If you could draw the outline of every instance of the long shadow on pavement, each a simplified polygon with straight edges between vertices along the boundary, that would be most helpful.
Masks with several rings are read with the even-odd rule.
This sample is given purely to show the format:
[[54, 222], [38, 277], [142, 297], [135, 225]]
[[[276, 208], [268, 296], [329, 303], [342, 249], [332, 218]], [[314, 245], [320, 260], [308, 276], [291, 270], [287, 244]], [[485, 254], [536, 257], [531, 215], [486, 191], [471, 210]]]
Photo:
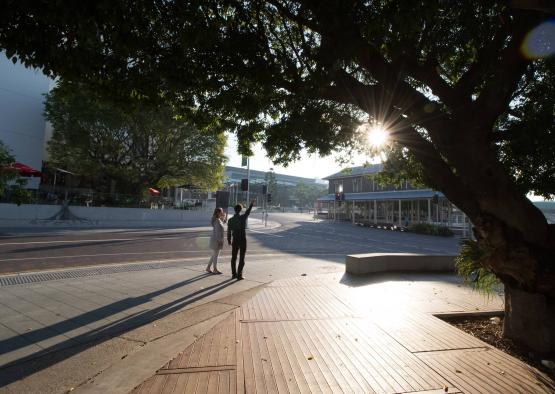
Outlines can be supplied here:
[[[37, 372], [109, 339], [114, 336], [162, 318], [210, 295], [214, 294], [236, 282], [232, 279], [228, 279], [194, 292], [155, 308], [138, 312], [107, 324], [103, 326], [54, 345], [36, 353], [11, 362], [0, 369], [0, 387], [4, 386]], [[32, 342], [36, 343], [86, 325], [147, 302], [152, 298], [167, 292], [177, 289], [208, 277], [211, 274], [203, 274], [139, 297], [132, 297], [124, 299], [41, 329], [33, 331]], [[0, 341], [0, 348], [3, 353], [7, 353], [28, 345], [29, 343], [22, 344], [20, 335]], [[41, 357], [40, 362], [28, 362], [46, 354], [62, 350], [51, 357]]]

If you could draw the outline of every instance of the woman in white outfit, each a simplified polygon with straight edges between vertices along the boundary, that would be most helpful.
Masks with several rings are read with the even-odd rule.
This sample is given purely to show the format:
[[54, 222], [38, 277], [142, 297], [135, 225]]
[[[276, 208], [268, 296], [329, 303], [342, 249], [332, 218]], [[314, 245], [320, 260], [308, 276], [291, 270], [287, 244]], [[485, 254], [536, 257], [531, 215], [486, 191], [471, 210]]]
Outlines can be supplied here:
[[209, 245], [213, 252], [208, 264], [206, 268], [206, 272], [217, 274], [222, 274], [217, 268], [218, 259], [220, 251], [223, 249], [224, 239], [224, 229], [225, 215], [222, 208], [216, 208], [212, 217], [211, 222], [213, 229]]

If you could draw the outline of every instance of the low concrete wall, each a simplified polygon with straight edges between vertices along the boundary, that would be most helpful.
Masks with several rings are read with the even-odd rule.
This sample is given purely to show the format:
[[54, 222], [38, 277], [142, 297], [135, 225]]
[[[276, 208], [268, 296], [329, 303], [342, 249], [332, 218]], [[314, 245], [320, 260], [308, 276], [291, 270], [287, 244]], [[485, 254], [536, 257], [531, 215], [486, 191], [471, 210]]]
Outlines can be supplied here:
[[454, 255], [431, 255], [404, 253], [369, 253], [367, 254], [358, 254], [346, 256], [346, 272], [357, 275], [388, 272], [420, 272], [441, 271], [454, 272]]
[[51, 217], [55, 215], [62, 207], [58, 205], [23, 204], [19, 206], [12, 204], [8, 204], [2, 203], [0, 206], [0, 221], [2, 222], [6, 220], [16, 220], [27, 221]]
[[53, 217], [62, 209], [62, 205], [46, 205], [24, 204], [20, 206], [13, 204], [0, 204], [0, 227], [34, 227], [39, 226], [112, 227], [173, 226], [209, 226], [210, 212], [167, 209], [163, 210], [154, 209], [70, 206], [69, 210], [71, 214], [82, 220], [46, 220]]

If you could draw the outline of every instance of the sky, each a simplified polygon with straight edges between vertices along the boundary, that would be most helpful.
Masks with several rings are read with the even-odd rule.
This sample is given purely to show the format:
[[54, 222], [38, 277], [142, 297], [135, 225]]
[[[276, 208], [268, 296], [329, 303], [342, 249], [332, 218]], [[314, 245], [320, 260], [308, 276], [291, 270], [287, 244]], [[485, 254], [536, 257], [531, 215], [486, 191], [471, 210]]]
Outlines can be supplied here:
[[[292, 163], [287, 167], [274, 165], [266, 155], [264, 148], [259, 143], [253, 148], [254, 156], [250, 158], [250, 168], [256, 170], [267, 171], [272, 167], [276, 173], [320, 179], [338, 172], [347, 166], [339, 164], [336, 160], [334, 156], [322, 157], [305, 153], [300, 160]], [[237, 154], [237, 141], [235, 136], [231, 134], [227, 134], [227, 143], [225, 153], [229, 160], [227, 165], [237, 167], [241, 167], [241, 156]], [[363, 165], [367, 159], [363, 156], [358, 156], [353, 158], [353, 165]], [[543, 197], [534, 196], [531, 192], [527, 197], [533, 201], [545, 201]], [[375, 160], [370, 161], [375, 163]]]
[[[254, 156], [250, 158], [250, 168], [255, 170], [268, 171], [271, 167], [277, 173], [312, 178], [323, 178], [338, 172], [349, 165], [341, 165], [336, 161], [334, 156], [322, 157], [315, 155], [309, 155], [306, 151], [300, 160], [292, 163], [286, 167], [274, 165], [268, 157], [263, 147], [259, 143], [253, 147]], [[237, 167], [241, 167], [241, 156], [237, 154], [237, 141], [235, 136], [231, 134], [227, 134], [227, 144], [225, 153], [229, 160], [227, 165]], [[353, 159], [353, 165], [361, 165], [367, 160], [362, 156], [358, 156]]]

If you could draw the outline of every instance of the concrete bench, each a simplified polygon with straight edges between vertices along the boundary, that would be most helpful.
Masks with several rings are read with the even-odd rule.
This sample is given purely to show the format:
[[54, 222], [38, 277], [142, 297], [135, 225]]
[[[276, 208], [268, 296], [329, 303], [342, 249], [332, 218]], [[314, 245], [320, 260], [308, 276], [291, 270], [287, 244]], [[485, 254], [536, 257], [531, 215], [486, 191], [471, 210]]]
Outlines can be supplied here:
[[359, 275], [364, 274], [390, 272], [436, 272], [440, 271], [447, 272], [454, 272], [454, 255], [432, 255], [405, 253], [369, 253], [367, 254], [356, 254], [346, 256], [346, 272], [352, 274]]

